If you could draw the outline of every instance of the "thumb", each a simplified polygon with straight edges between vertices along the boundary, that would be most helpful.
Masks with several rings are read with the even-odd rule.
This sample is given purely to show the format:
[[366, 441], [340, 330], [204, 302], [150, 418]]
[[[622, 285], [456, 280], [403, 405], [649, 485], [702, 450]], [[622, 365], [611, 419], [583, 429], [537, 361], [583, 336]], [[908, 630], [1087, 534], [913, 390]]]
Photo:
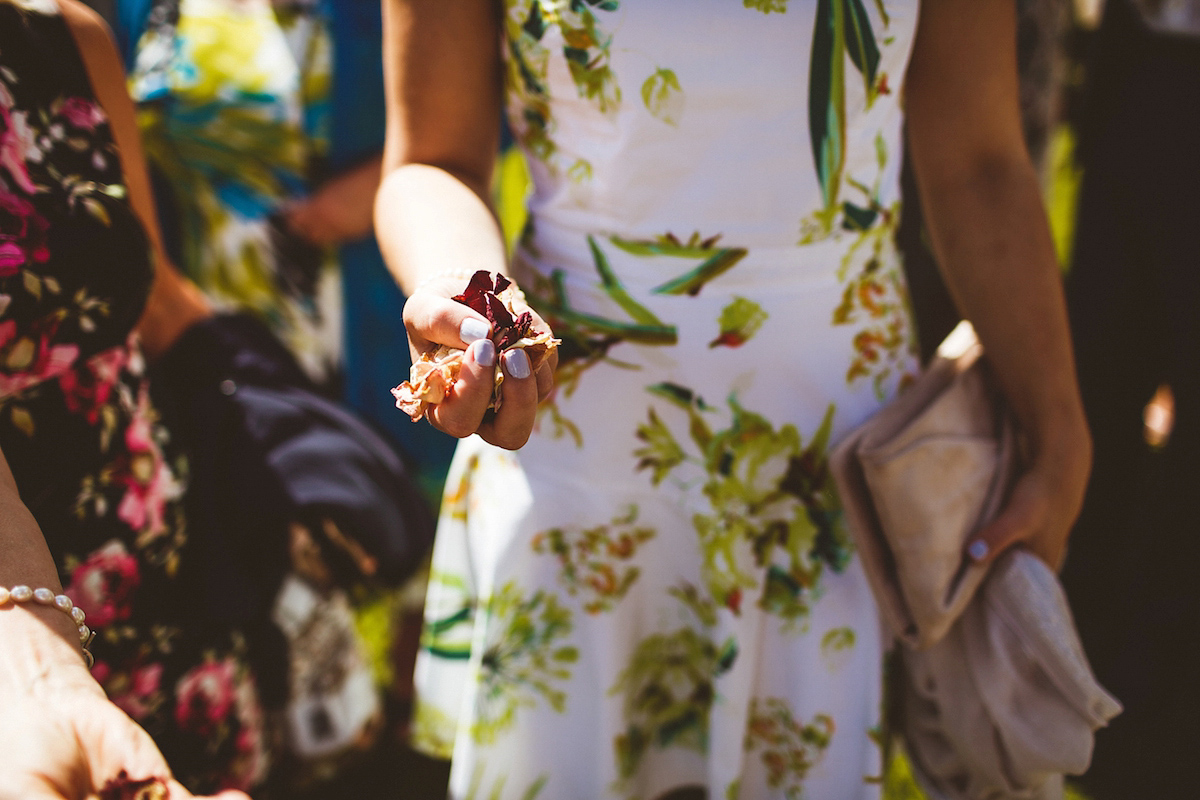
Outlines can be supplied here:
[[999, 515], [969, 538], [965, 550], [967, 557], [975, 563], [989, 563], [1015, 544], [1030, 541], [1042, 526], [1046, 512], [1044, 498], [1027, 474], [1016, 483], [1007, 502]]
[[107, 703], [96, 708], [75, 726], [88, 763], [94, 790], [100, 791], [113, 779], [119, 780], [122, 773], [131, 781], [158, 779], [168, 783], [171, 789], [169, 796], [173, 800], [193, 797], [183, 787], [173, 781], [169, 767], [148, 733], [116, 706]]

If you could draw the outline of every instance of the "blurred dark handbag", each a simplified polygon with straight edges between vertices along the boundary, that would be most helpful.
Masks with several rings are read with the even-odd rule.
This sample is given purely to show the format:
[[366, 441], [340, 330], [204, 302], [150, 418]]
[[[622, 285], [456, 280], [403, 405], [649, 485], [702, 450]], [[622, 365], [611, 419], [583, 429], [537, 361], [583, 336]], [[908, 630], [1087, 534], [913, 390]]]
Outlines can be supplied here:
[[1083, 773], [1090, 761], [1095, 731], [1120, 711], [1120, 705], [1094, 680], [1057, 577], [1041, 560], [1020, 548], [1001, 555], [989, 568], [973, 563], [965, 554], [967, 539], [999, 512], [1018, 470], [1014, 424], [992, 382], [973, 330], [964, 322], [949, 336], [915, 385], [838, 443], [829, 460], [850, 531], [885, 622], [900, 643], [902, 713], [898, 727], [910, 755], [915, 776], [931, 797], [949, 800], [1046, 800], [1062, 796], [1062, 775]]
[[[376, 432], [347, 409], [317, 392], [283, 344], [256, 318], [243, 314], [218, 314], [189, 328], [150, 370], [152, 391], [190, 465], [185, 503], [189, 541], [184, 579], [194, 584], [195, 612], [217, 625], [246, 629], [264, 703], [286, 711], [289, 746], [302, 761], [337, 757], [369, 733], [379, 709], [376, 691], [346, 599], [355, 586], [395, 587], [418, 571], [433, 541], [433, 513], [396, 451]], [[302, 567], [316, 563], [321, 578], [313, 582]]]
[[[238, 514], [304, 524], [312, 531], [340, 584], [367, 581], [386, 586], [396, 586], [418, 569], [432, 543], [434, 522], [431, 510], [394, 447], [346, 407], [318, 393], [287, 350], [261, 322], [248, 314], [218, 314], [189, 328], [151, 370], [154, 392], [168, 395], [163, 405], [176, 413], [171, 430], [187, 451], [191, 465], [189, 495], [199, 491], [209, 503], [231, 506]], [[328, 519], [342, 536], [348, 541], [331, 541], [325, 536]]]

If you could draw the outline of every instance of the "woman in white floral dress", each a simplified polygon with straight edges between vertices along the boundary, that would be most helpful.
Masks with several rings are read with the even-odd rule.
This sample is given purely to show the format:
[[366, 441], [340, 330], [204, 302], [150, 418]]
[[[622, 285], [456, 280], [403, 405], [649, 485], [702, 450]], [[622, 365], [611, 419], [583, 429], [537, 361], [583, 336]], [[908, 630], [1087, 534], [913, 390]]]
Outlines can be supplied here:
[[[1028, 436], [1029, 467], [1004, 515], [982, 537], [993, 553], [1019, 539], [1057, 564], [1086, 479], [1089, 445], [1079, 406], [1052, 248], [1017, 120], [1012, 3], [998, 0], [832, 0], [506, 0], [388, 0], [386, 7], [391, 138], [376, 220], [389, 262], [410, 297], [404, 316], [415, 353], [439, 343], [468, 348], [463, 372], [448, 399], [430, 413], [432, 424], [464, 438], [447, 486], [427, 605], [415, 728], [418, 746], [453, 761], [450, 791], [455, 798], [659, 798], [680, 790], [714, 798], [865, 798], [879, 795], [883, 640], [870, 593], [850, 546], [825, 462], [830, 444], [892, 397], [917, 370], [905, 288], [892, 239], [898, 218], [903, 89], [913, 152], [938, 253], [961, 308], [975, 323]], [[520, 350], [496, 354], [482, 316], [451, 300], [476, 268], [508, 273], [561, 342], [557, 362], [534, 374]], [[529, 228], [510, 264], [486, 201], [501, 98], [535, 178]], [[497, 359], [506, 375], [502, 410], [485, 414]]]

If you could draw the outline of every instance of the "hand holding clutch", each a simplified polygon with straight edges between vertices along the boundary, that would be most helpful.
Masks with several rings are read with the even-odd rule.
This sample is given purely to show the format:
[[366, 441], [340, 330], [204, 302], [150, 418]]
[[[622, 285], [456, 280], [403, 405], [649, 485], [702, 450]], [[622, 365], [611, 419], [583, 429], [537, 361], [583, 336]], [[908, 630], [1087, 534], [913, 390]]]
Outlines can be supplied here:
[[1013, 423], [991, 383], [973, 330], [964, 323], [947, 340], [928, 369], [906, 393], [850, 434], [834, 450], [830, 462], [852, 536], [885, 621], [900, 641], [902, 718], [899, 725], [919, 783], [937, 800], [1051, 800], [1062, 796], [1062, 774], [1082, 774], [1090, 762], [1094, 732], [1122, 710], [1119, 704], [1096, 682], [1085, 657], [1063, 592], [1051, 567], [1023, 548], [1012, 548], [990, 563], [977, 563], [964, 552], [969, 538], [996, 516], [1019, 471]]

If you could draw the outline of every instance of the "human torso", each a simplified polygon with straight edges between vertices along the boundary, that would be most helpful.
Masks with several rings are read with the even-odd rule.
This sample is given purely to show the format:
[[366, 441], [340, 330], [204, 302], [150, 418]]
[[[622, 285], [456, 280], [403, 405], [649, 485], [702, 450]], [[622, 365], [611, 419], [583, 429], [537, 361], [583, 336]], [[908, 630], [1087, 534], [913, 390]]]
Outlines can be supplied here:
[[426, 647], [418, 664], [417, 741], [431, 752], [453, 756], [451, 793], [522, 797], [661, 797], [674, 788], [702, 786], [710, 797], [877, 798], [878, 751], [869, 734], [879, 712], [880, 627], [826, 467], [830, 444], [890, 399], [916, 370], [907, 292], [893, 238], [900, 214], [901, 82], [915, 30], [916, 3], [860, 0], [514, 0], [505, 6], [505, 74], [509, 124], [528, 156], [534, 187], [512, 271], [560, 340], [555, 392], [542, 404], [533, 437], [514, 453], [471, 438], [460, 445], [442, 506], [426, 608]]
[[[707, 315], [714, 349], [744, 347], [754, 336], [764, 307], [805, 283], [837, 284], [825, 308], [806, 309], [802, 328], [839, 330], [854, 349], [843, 368], [851, 388], [873, 385], [873, 397], [887, 397], [912, 372], [907, 297], [893, 240], [899, 222], [902, 113], [899, 92], [915, 29], [917, 3], [861, 0], [670, 0], [646, 2], [512, 0], [505, 9], [506, 98], [509, 122], [528, 157], [534, 187], [529, 203], [530, 221], [516, 259], [517, 277], [567, 335], [566, 378], [570, 381], [573, 355], [585, 363], [594, 358], [598, 340], [613, 354], [621, 344], [682, 343], [698, 315]], [[597, 324], [574, 324], [580, 313], [601, 317]], [[820, 303], [815, 290], [804, 291], [810, 303]]]

